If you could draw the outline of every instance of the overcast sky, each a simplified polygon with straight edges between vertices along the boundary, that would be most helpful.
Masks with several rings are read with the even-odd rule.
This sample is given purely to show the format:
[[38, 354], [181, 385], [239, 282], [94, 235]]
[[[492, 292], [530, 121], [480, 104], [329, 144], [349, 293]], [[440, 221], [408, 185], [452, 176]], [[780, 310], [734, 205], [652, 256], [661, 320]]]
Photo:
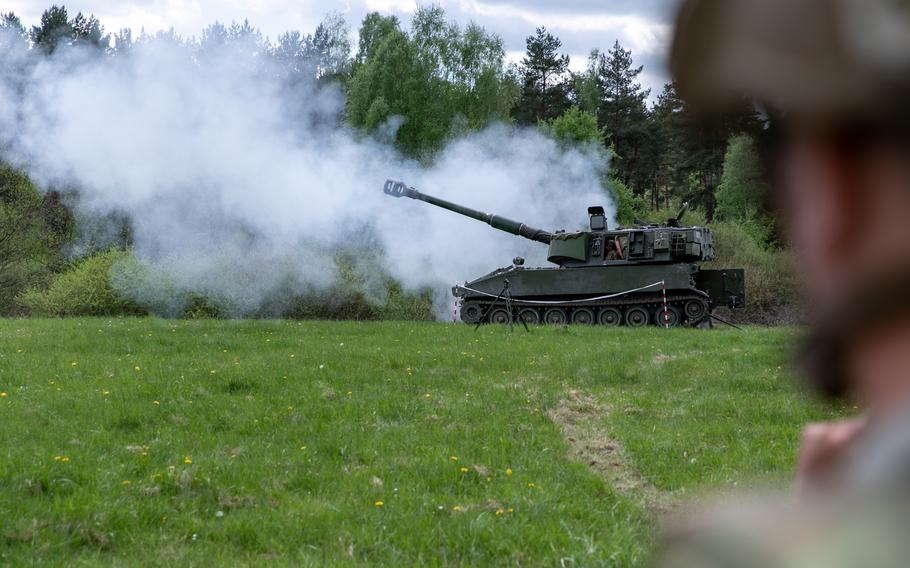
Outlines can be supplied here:
[[396, 15], [406, 23], [418, 5], [433, 3], [443, 6], [450, 18], [462, 23], [473, 21], [502, 36], [511, 60], [520, 60], [525, 48], [525, 38], [542, 24], [563, 41], [564, 51], [570, 55], [572, 68], [577, 70], [584, 67], [587, 54], [595, 47], [607, 50], [617, 38], [626, 48], [632, 49], [636, 63], [645, 66], [642, 78], [643, 86], [652, 88], [652, 100], [667, 79], [665, 58], [677, 0], [438, 0], [434, 2], [406, 0], [53, 0], [0, 0], [0, 11], [16, 13], [27, 27], [37, 24], [43, 10], [53, 3], [65, 4], [72, 16], [79, 11], [96, 15], [109, 32], [130, 26], [136, 33], [143, 28], [149, 33], [173, 27], [182, 36], [198, 36], [201, 29], [216, 20], [225, 23], [246, 18], [272, 40], [285, 31], [295, 29], [309, 34], [328, 12], [341, 12], [355, 31], [365, 14], [372, 11]]

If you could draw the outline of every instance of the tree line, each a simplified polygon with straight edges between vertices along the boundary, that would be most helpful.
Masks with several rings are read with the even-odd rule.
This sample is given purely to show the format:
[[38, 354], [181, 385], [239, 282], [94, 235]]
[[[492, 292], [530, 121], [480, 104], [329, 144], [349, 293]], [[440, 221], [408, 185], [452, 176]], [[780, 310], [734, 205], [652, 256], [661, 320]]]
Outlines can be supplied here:
[[[633, 53], [616, 40], [608, 50], [592, 49], [583, 71], [573, 72], [560, 38], [541, 26], [528, 36], [522, 61], [509, 64], [502, 39], [474, 22], [464, 26], [449, 20], [441, 6], [419, 7], [407, 27], [397, 17], [371, 13], [361, 21], [355, 46], [351, 44], [349, 24], [338, 14], [328, 15], [311, 34], [288, 30], [271, 42], [247, 21], [209, 25], [197, 37], [183, 38], [172, 30], [136, 35], [127, 28], [110, 34], [94, 15], [70, 15], [64, 5], [47, 8], [37, 24], [28, 29], [14, 13], [0, 14], [0, 53], [9, 52], [11, 42], [44, 57], [76, 44], [96, 49], [98, 57], [127, 57], [140, 44], [162, 40], [181, 45], [198, 60], [226, 45], [254, 53], [291, 86], [338, 88], [344, 95], [345, 105], [336, 120], [365, 135], [384, 137], [404, 155], [428, 163], [452, 139], [498, 122], [540, 130], [564, 143], [594, 145], [612, 161], [604, 189], [616, 196], [620, 221], [627, 224], [687, 200], [700, 211], [706, 221], [745, 221], [755, 226], [754, 237], [764, 247], [778, 238], [762, 199], [763, 175], [757, 149], [765, 130], [761, 115], [745, 100], [720, 120], [704, 125], [678, 95], [674, 83], [665, 84], [655, 98], [639, 83], [643, 67], [635, 64]], [[28, 219], [34, 229], [30, 242], [11, 245], [0, 227], [0, 288], [9, 280], [4, 298], [28, 285], [29, 278], [8, 276], [18, 271], [2, 267], [22, 259], [22, 248], [41, 252], [19, 266], [48, 266], [52, 272], [62, 266], [60, 247], [80, 229], [56, 192], [37, 194], [20, 174], [5, 166], [0, 172], [0, 225]], [[128, 225], [123, 229], [123, 246], [129, 246]]]

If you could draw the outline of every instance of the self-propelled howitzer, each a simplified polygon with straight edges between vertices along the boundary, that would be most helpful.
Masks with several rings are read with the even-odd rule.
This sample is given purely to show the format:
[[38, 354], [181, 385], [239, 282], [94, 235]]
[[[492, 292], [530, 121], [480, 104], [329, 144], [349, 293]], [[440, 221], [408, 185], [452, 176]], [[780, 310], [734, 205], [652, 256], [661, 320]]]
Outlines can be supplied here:
[[[714, 260], [714, 238], [708, 228], [680, 226], [683, 212], [663, 225], [638, 224], [634, 227], [609, 230], [603, 207], [588, 207], [589, 230], [572, 232], [543, 230], [504, 217], [475, 210], [422, 193], [401, 182], [389, 180], [384, 185], [385, 194], [419, 200], [486, 223], [499, 230], [548, 245], [548, 260], [558, 268], [525, 268], [523, 259], [515, 258], [512, 265], [455, 287], [452, 292], [461, 302], [461, 319], [468, 323], [508, 323], [517, 317], [527, 323], [645, 326], [649, 324], [695, 326], [709, 321], [708, 317], [716, 306], [741, 307], [745, 304], [744, 273], [742, 269], [705, 270], [700, 267], [699, 262]], [[505, 289], [511, 295], [513, 307], [495, 302]]]

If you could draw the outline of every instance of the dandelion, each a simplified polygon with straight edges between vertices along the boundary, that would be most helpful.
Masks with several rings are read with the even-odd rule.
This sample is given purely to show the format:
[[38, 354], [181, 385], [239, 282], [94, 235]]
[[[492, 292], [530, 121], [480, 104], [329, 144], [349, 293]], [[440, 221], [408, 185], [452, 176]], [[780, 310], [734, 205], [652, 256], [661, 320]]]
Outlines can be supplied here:
[[469, 469], [466, 467], [461, 467], [460, 469], [461, 473], [468, 473]]
[[384, 506], [384, 502], [382, 501], [376, 501], [375, 500], [374, 505], [376, 508], [380, 508]]
[[301, 451], [305, 451], [307, 448], [307, 446], [303, 445], [305, 446], [301, 446], [300, 449]]
[[123, 480], [122, 483], [122, 485], [126, 486], [131, 484], [131, 481], [129, 480]]
[[60, 460], [62, 462], [69, 462], [70, 460], [70, 458], [66, 456], [62, 456]]
[[513, 508], [508, 508], [507, 511], [508, 513], [512, 513], [514, 512]]
[[527, 484], [528, 488], [534, 488], [535, 486], [535, 484], [533, 483], [529, 483]]
[[103, 388], [101, 392], [103, 396], [107, 396], [110, 395], [110, 391], [104, 389]]
[[450, 456], [450, 460], [454, 462], [457, 462], [459, 458], [458, 457], [453, 455], [454, 456]]
[[135, 372], [139, 372], [141, 371], [141, 367], [139, 366], [135, 366], [134, 369]]
[[426, 393], [425, 396], [425, 398], [429, 399], [433, 396], [429, 393]]
[[460, 512], [464, 510], [463, 509], [460, 505], [456, 505], [451, 509], [456, 512]]
[[155, 405], [160, 405], [160, 401], [156, 400], [154, 400], [153, 403]]
[[352, 395], [352, 391], [347, 391], [347, 396], [351, 396]]
[[511, 468], [507, 468], [505, 471], [505, 472], [507, 476], [511, 476], [513, 474], [513, 470]]
[[2, 392], [0, 392], [0, 398], [4, 398], [8, 397], [8, 393], [4, 391]]
[[71, 362], [71, 367], [73, 367], [77, 366], [77, 362], [73, 361], [75, 362]]
[[188, 456], [184, 458], [183, 463], [187, 465], [188, 465], [192, 464], [192, 460]]
[[497, 516], [501, 516], [504, 512], [504, 510], [500, 508], [496, 510], [495, 515]]
[[211, 371], [210, 369], [210, 374], [216, 374], [216, 370], [212, 369]]
[[17, 353], [21, 353], [24, 351], [21, 349], [22, 348], [16, 350]]

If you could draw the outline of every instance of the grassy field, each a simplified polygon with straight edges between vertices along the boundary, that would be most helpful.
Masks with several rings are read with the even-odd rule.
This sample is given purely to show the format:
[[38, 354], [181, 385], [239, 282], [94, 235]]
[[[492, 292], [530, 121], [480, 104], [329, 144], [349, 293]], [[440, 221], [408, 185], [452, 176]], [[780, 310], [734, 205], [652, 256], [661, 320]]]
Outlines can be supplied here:
[[608, 330], [592, 328], [538, 328], [531, 332], [437, 324], [389, 323], [170, 321], [154, 319], [0, 320], [0, 564], [76, 563], [192, 565], [267, 563], [287, 565], [404, 564], [636, 565], [648, 561], [659, 511], [697, 491], [788, 480], [800, 425], [845, 411], [817, 405], [794, 387], [787, 371], [787, 349], [797, 337], [795, 330]]

